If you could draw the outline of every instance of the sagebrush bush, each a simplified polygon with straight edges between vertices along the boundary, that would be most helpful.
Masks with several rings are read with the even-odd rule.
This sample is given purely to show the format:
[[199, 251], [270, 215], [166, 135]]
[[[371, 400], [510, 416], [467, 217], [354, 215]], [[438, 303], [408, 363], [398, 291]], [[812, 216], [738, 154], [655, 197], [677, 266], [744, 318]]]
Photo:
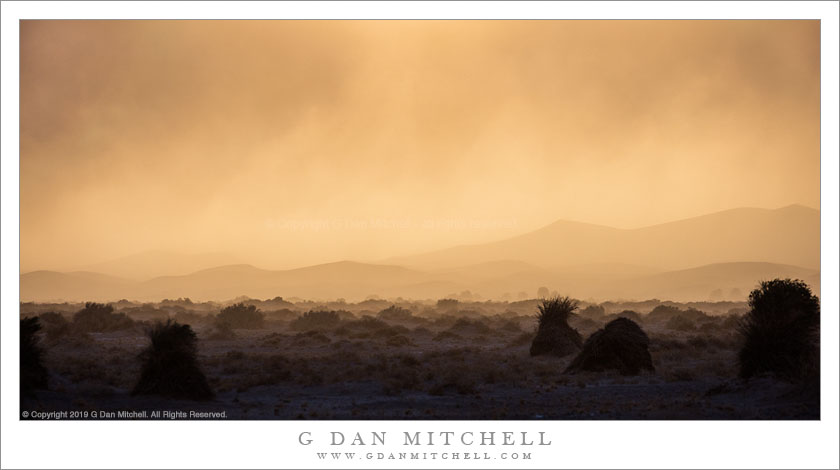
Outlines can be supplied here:
[[544, 299], [538, 307], [538, 329], [531, 346], [530, 351], [531, 356], [549, 354], [562, 357], [575, 352], [579, 350], [582, 344], [582, 338], [578, 331], [569, 326], [568, 322], [577, 308], [578, 302], [568, 297], [555, 297], [548, 299]]
[[399, 334], [397, 335], [391, 336], [386, 340], [386, 344], [390, 347], [398, 347], [409, 346], [414, 343], [407, 337], [403, 335]]
[[603, 328], [594, 333], [586, 340], [580, 353], [567, 368], [565, 372], [616, 370], [623, 375], [637, 375], [643, 370], [654, 370], [652, 359], [648, 349], [650, 341], [648, 337], [640, 327], [634, 321], [624, 318], [619, 318], [610, 322]]
[[515, 320], [504, 320], [498, 329], [508, 332], [521, 332], [522, 328], [519, 322]]
[[820, 301], [802, 280], [777, 279], [761, 282], [758, 288], [752, 291], [749, 297], [750, 309], [740, 322], [738, 330], [744, 342], [738, 356], [741, 378], [747, 378], [764, 373], [770, 373], [787, 380], [796, 381], [814, 380], [819, 378], [819, 347]]
[[452, 332], [447, 330], [437, 333], [433, 338], [433, 340], [436, 341], [457, 340], [462, 339], [461, 335]]
[[333, 341], [322, 332], [318, 330], [306, 330], [306, 331], [299, 333], [294, 336], [294, 342], [311, 343], [329, 343]]
[[[192, 326], [207, 322], [210, 317], [191, 311], [183, 310], [185, 311], [177, 311], [171, 318], [175, 321], [181, 324], [188, 324]], [[155, 318], [151, 321], [162, 321], [166, 320], [166, 318]]]
[[658, 305], [649, 313], [644, 317], [644, 320], [650, 322], [663, 322], [668, 321], [672, 317], [680, 314], [681, 311], [678, 307], [665, 305]]
[[64, 315], [56, 312], [43, 312], [38, 317], [41, 325], [45, 333], [47, 339], [50, 343], [54, 343], [61, 337], [68, 333], [70, 329], [70, 323]]
[[523, 346], [532, 342], [534, 337], [534, 333], [523, 332], [509, 343], [509, 347], [518, 347]]
[[218, 322], [214, 324], [212, 332], [209, 334], [208, 339], [217, 340], [228, 340], [235, 339], [237, 336], [229, 324], [225, 322]]
[[459, 306], [459, 301], [455, 299], [447, 298], [443, 298], [445, 299], [440, 299], [436, 302], [436, 306], [437, 310], [442, 311], [450, 311], [455, 309]]
[[692, 331], [695, 329], [695, 325], [693, 321], [681, 315], [677, 315], [670, 318], [666, 323], [666, 328], [677, 331]]
[[680, 316], [689, 320], [693, 322], [700, 322], [710, 320], [712, 317], [704, 312], [692, 307], [688, 307], [685, 311], [681, 311], [679, 315]]
[[580, 311], [579, 316], [593, 320], [601, 320], [606, 314], [604, 307], [600, 305], [590, 305]]
[[409, 310], [395, 305], [391, 305], [391, 306], [379, 312], [377, 316], [381, 319], [387, 321], [392, 321], [396, 322], [412, 320], [413, 316], [412, 312]]
[[128, 329], [134, 326], [134, 321], [129, 317], [123, 313], [114, 313], [114, 306], [91, 302], [87, 302], [84, 308], [74, 314], [72, 327], [80, 332], [104, 332]]
[[461, 334], [488, 334], [491, 330], [487, 324], [480, 320], [472, 320], [465, 318], [459, 318], [449, 329], [450, 331]]
[[364, 330], [371, 331], [389, 328], [391, 326], [382, 320], [368, 315], [364, 315], [359, 319], [346, 322], [345, 325], [352, 330]]
[[608, 320], [611, 321], [617, 318], [625, 318], [637, 323], [642, 322], [642, 317], [638, 312], [631, 310], [624, 310], [618, 313], [608, 316]]
[[43, 364], [43, 351], [39, 345], [37, 333], [41, 328], [38, 317], [25, 318], [20, 320], [20, 391], [21, 397], [31, 396], [36, 389], [46, 389], [48, 376], [47, 371]]
[[197, 354], [197, 341], [195, 333], [189, 325], [183, 325], [168, 319], [166, 322], [158, 322], [146, 330], [151, 344], [139, 355], [142, 365], [140, 378], [132, 392], [133, 395], [159, 395], [177, 399], [204, 400], [211, 399], [214, 395], [198, 363]]
[[274, 310], [265, 312], [266, 320], [275, 321], [290, 321], [298, 317], [297, 313], [287, 308], [278, 310]]
[[334, 311], [322, 310], [312, 310], [305, 313], [300, 317], [291, 322], [290, 327], [295, 330], [301, 331], [312, 330], [320, 330], [331, 329], [337, 326], [341, 323], [341, 319], [338, 313]]
[[254, 305], [246, 305], [243, 303], [237, 303], [224, 308], [216, 317], [216, 324], [222, 323], [227, 324], [230, 328], [239, 329], [261, 329], [264, 325], [264, 314]]

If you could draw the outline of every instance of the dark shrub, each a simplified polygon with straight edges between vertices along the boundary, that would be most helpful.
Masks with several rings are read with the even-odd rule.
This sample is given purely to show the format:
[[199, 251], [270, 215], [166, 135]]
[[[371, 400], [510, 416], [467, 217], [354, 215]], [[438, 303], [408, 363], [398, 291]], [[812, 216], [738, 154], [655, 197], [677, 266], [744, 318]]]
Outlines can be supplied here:
[[282, 309], [270, 311], [265, 312], [266, 319], [272, 321], [289, 321], [297, 318], [297, 313], [287, 308]]
[[691, 331], [695, 329], [695, 325], [693, 321], [689, 319], [682, 315], [678, 315], [670, 318], [666, 323], [666, 328], [677, 331]]
[[242, 302], [223, 308], [216, 318], [216, 323], [225, 323], [235, 329], [261, 329], [264, 325], [264, 316], [262, 312], [257, 309], [255, 305], [246, 305]]
[[524, 332], [515, 338], [509, 343], [509, 347], [520, 347], [530, 343], [533, 341], [534, 335], [533, 333]]
[[409, 329], [401, 325], [395, 325], [393, 326], [389, 326], [383, 329], [375, 330], [371, 332], [371, 336], [374, 337], [385, 338], [402, 334], [406, 334], [410, 332]]
[[632, 321], [638, 323], [642, 321], [642, 318], [640, 314], [632, 310], [623, 310], [622, 312], [605, 316], [606, 317], [602, 318], [608, 322], [614, 320], [618, 318], [625, 318]]
[[703, 323], [699, 325], [698, 330], [706, 333], [710, 333], [722, 330], [722, 320], [718, 318], [718, 319], [711, 320]]
[[566, 369], [565, 373], [574, 373], [580, 371], [593, 371], [616, 370], [623, 375], [637, 375], [643, 370], [654, 370], [650, 353], [648, 349], [649, 339], [642, 329], [634, 321], [624, 318], [619, 318], [610, 322], [602, 329], [592, 334], [586, 341], [581, 352]]
[[434, 342], [435, 341], [457, 340], [463, 338], [457, 334], [450, 331], [441, 331], [433, 337]]
[[391, 336], [386, 340], [386, 344], [391, 347], [397, 347], [408, 346], [413, 344], [411, 340], [407, 337], [403, 335], [399, 334], [397, 335]]
[[687, 319], [693, 322], [699, 322], [708, 320], [712, 318], [703, 311], [690, 307], [686, 310], [680, 312], [679, 316]]
[[236, 338], [236, 334], [228, 323], [222, 322], [217, 322], [214, 326], [212, 332], [209, 334], [208, 339], [215, 340], [228, 340]]
[[500, 330], [510, 332], [521, 332], [522, 328], [518, 321], [514, 320], [505, 320], [499, 327]]
[[366, 330], [370, 331], [384, 329], [391, 327], [389, 324], [377, 318], [368, 315], [364, 315], [360, 319], [351, 321], [346, 323], [347, 327], [351, 329], [358, 330]]
[[724, 318], [722, 322], [722, 327], [729, 330], [733, 329], [737, 329], [741, 322], [742, 315], [727, 314]]
[[402, 321], [407, 321], [412, 319], [412, 312], [409, 310], [395, 305], [391, 305], [390, 307], [379, 312], [378, 317], [379, 318], [386, 321], [393, 321], [397, 322]]
[[448, 298], [444, 299], [439, 299], [436, 304], [436, 308], [440, 311], [448, 311], [456, 309], [459, 305], [459, 301], [455, 299]]
[[44, 312], [38, 316], [40, 324], [41, 324], [46, 335], [48, 341], [53, 342], [70, 331], [70, 323], [64, 315], [56, 312]]
[[603, 324], [589, 318], [573, 317], [569, 324], [580, 331], [587, 330], [593, 331]]
[[579, 316], [585, 318], [593, 320], [601, 320], [606, 315], [605, 310], [602, 306], [598, 305], [590, 305], [580, 311]]
[[48, 311], [38, 315], [39, 321], [45, 328], [49, 325], [67, 325], [69, 322], [65, 316], [58, 312]]
[[[193, 311], [182, 310], [184, 311], [178, 311], [173, 314], [171, 318], [175, 321], [181, 324], [196, 325], [205, 322], [209, 318]], [[164, 321], [167, 319], [165, 318], [155, 320], [158, 321]]]
[[333, 341], [320, 331], [316, 330], [308, 330], [303, 332], [296, 334], [294, 338], [295, 342], [302, 343], [329, 343]]
[[134, 324], [133, 320], [123, 313], [114, 313], [113, 307], [109, 305], [87, 302], [84, 308], [74, 314], [73, 321], [73, 328], [81, 332], [104, 332], [113, 331], [131, 328]]
[[646, 321], [659, 322], [663, 322], [668, 321], [672, 317], [677, 315], [681, 312], [679, 308], [672, 306], [663, 305], [659, 305], [643, 318]]
[[300, 317], [291, 322], [290, 327], [295, 330], [301, 331], [314, 330], [321, 330], [330, 329], [338, 326], [341, 321], [339, 314], [335, 311], [317, 310], [313, 310], [305, 313]]
[[48, 375], [42, 361], [43, 351], [38, 344], [37, 332], [41, 329], [40, 323], [37, 317], [20, 319], [20, 389], [21, 397], [31, 396], [36, 389], [46, 389]]
[[338, 315], [340, 320], [345, 321], [351, 321], [356, 319], [357, 318], [355, 314], [349, 311], [342, 309], [338, 309], [340, 310], [335, 310], [336, 314]]
[[450, 331], [460, 334], [486, 334], [491, 331], [490, 327], [480, 320], [472, 320], [465, 318], [460, 318], [450, 327]]
[[146, 331], [151, 343], [139, 356], [142, 362], [141, 377], [131, 393], [134, 395], [159, 395], [176, 399], [205, 400], [211, 399], [214, 395], [197, 361], [197, 351], [196, 336], [190, 325], [183, 325], [168, 319], [165, 323], [158, 322]]
[[570, 327], [568, 323], [569, 319], [577, 308], [577, 301], [573, 300], [568, 297], [557, 297], [549, 299], [544, 299], [538, 307], [539, 312], [537, 316], [538, 322], [538, 329], [530, 348], [531, 356], [549, 354], [561, 357], [577, 352], [581, 347], [582, 339], [578, 331]]
[[149, 305], [143, 305], [139, 307], [129, 307], [122, 309], [122, 312], [129, 316], [131, 318], [136, 321], [163, 321], [167, 319], [169, 315], [166, 311], [155, 308]]
[[761, 282], [759, 288], [752, 291], [749, 297], [750, 311], [743, 317], [738, 329], [743, 339], [743, 346], [739, 353], [740, 376], [746, 378], [765, 373], [771, 373], [781, 378], [792, 381], [812, 380], [819, 378], [819, 348], [820, 302], [803, 281], [786, 279]]

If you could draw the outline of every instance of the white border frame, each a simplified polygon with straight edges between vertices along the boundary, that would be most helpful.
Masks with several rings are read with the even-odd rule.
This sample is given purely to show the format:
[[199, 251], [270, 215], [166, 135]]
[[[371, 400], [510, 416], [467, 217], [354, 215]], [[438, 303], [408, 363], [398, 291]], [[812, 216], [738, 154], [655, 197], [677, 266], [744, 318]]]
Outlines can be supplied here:
[[[532, 461], [431, 460], [409, 461], [353, 460], [351, 468], [435, 467], [502, 468], [514, 465], [531, 468], [590, 468], [619, 467], [671, 468], [684, 467], [839, 468], [838, 459], [838, 284], [838, 59], [838, 2], [717, 2], [401, 2], [2, 2], [2, 206], [2, 360], [1, 467], [6, 468], [76, 467], [81, 468], [236, 468], [319, 467], [338, 468], [342, 465], [315, 459], [314, 448], [298, 445], [298, 432], [311, 431], [316, 438], [332, 431], [353, 432], [386, 431], [395, 438], [404, 431], [546, 431], [554, 445], [533, 451]], [[459, 421], [175, 422], [35, 422], [18, 420], [17, 318], [19, 275], [18, 85], [19, 19], [51, 19], [278, 18], [365, 19], [421, 18], [522, 19], [821, 19], [822, 157], [821, 209], [822, 217], [822, 420], [806, 422], [656, 421], [592, 422]]]

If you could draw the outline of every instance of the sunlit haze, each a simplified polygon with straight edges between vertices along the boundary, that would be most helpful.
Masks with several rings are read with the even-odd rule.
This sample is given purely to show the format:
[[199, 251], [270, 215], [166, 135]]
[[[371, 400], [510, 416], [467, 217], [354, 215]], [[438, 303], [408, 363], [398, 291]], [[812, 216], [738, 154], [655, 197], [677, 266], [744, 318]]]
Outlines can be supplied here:
[[21, 23], [20, 231], [22, 272], [38, 269], [74, 269], [150, 250], [183, 253], [223, 253], [226, 258], [268, 269], [290, 268], [342, 260], [376, 262], [460, 245], [491, 242], [531, 232], [561, 219], [622, 228], [638, 228], [740, 207], [775, 209], [795, 204], [820, 208], [819, 21], [25, 21]]

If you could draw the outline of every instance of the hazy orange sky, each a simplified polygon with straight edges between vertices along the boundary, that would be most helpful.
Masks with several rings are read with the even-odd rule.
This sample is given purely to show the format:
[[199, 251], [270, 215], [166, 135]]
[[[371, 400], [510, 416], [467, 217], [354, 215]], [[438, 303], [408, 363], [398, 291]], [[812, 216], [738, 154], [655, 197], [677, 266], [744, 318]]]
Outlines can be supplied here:
[[631, 228], [742, 206], [774, 208], [797, 203], [819, 208], [819, 21], [22, 21], [21, 26], [21, 270], [71, 268], [152, 249], [186, 252], [229, 252], [259, 267], [280, 268], [346, 259], [365, 261], [521, 234], [561, 218]]

